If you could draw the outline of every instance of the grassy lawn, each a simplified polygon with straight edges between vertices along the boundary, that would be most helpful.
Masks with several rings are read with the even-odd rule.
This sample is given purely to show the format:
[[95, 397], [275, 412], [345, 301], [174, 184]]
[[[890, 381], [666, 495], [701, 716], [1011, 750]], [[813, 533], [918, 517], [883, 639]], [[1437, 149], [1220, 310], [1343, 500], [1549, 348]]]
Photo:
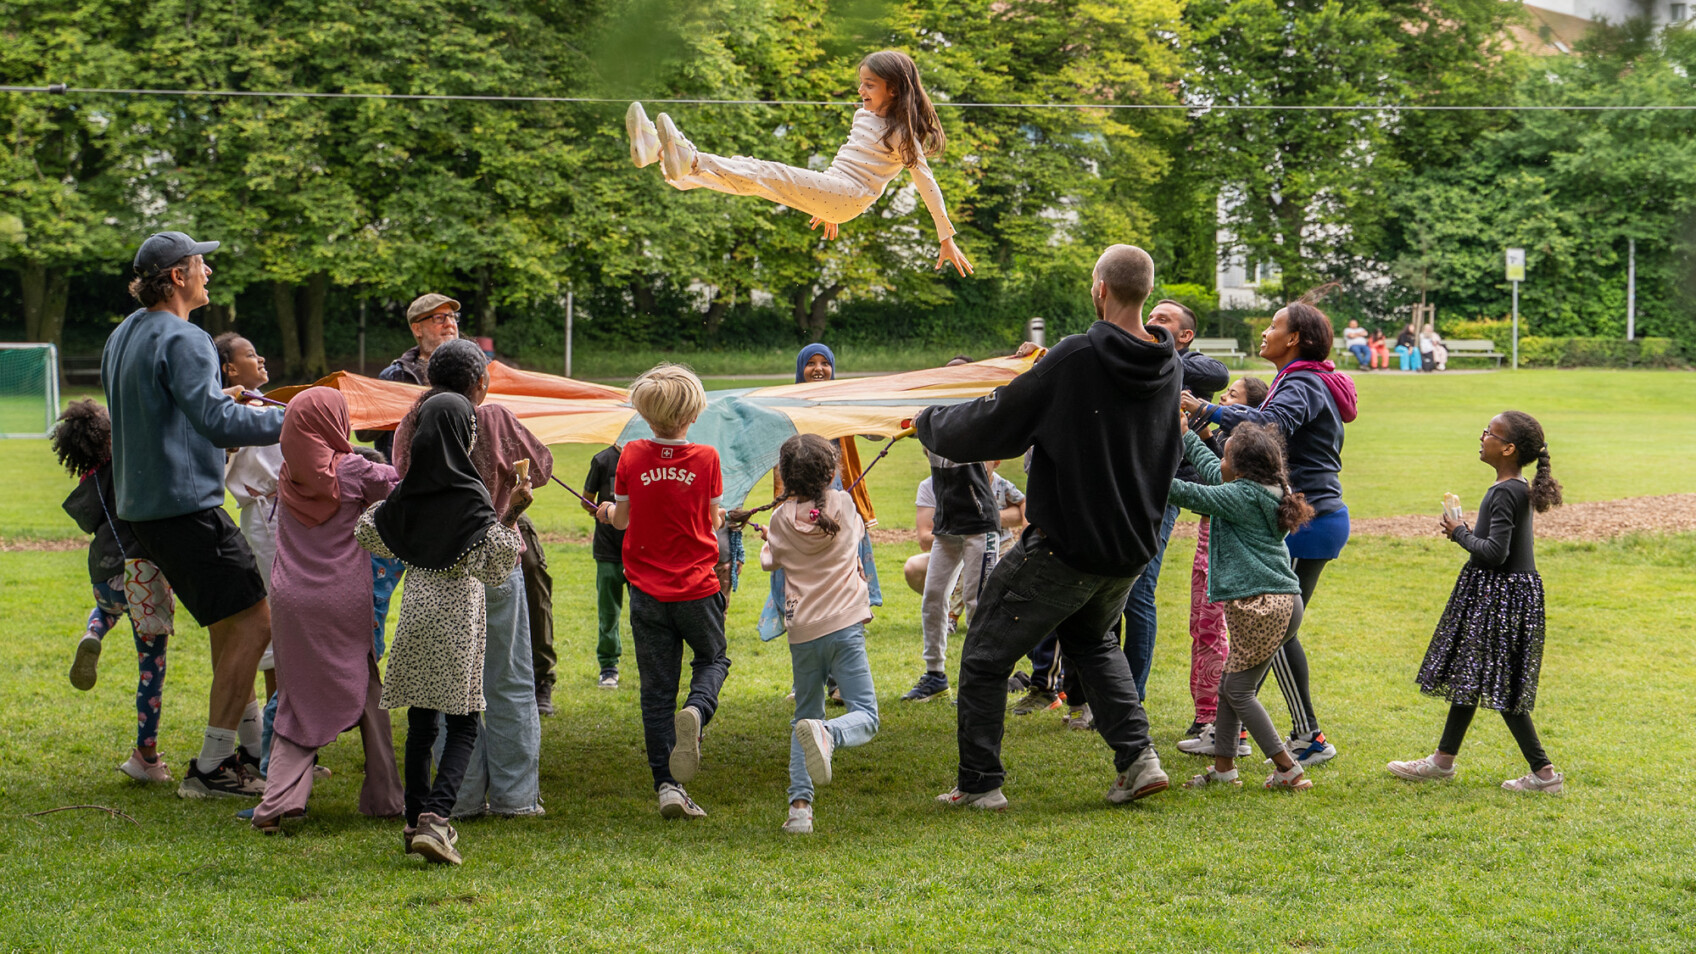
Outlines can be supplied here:
[[[1112, 771], [1095, 735], [1065, 731], [1053, 713], [1008, 720], [1009, 812], [996, 817], [939, 808], [930, 799], [953, 782], [953, 709], [895, 701], [918, 671], [917, 598], [895, 592], [868, 635], [883, 710], [883, 731], [869, 746], [839, 754], [836, 785], [820, 789], [817, 835], [782, 834], [787, 751], [787, 652], [752, 636], [763, 576], [752, 572], [731, 607], [733, 669], [693, 793], [711, 815], [697, 824], [666, 823], [655, 812], [643, 759], [633, 665], [618, 693], [593, 688], [592, 565], [585, 545], [552, 546], [561, 667], [556, 716], [544, 722], [544, 819], [465, 823], [462, 869], [425, 869], [400, 854], [398, 826], [355, 814], [361, 755], [354, 735], [324, 750], [335, 776], [317, 786], [310, 815], [288, 838], [264, 839], [230, 818], [239, 802], [188, 802], [135, 785], [113, 770], [131, 744], [133, 670], [120, 643], [109, 650], [95, 691], [72, 691], [64, 675], [87, 596], [81, 553], [0, 553], [0, 607], [11, 637], [0, 643], [0, 712], [12, 743], [0, 771], [0, 917], [8, 950], [203, 949], [253, 945], [291, 949], [733, 950], [1590, 951], [1691, 950], [1696, 816], [1682, 772], [1696, 745], [1664, 719], [1687, 708], [1696, 606], [1666, 597], [1696, 589], [1696, 537], [1542, 546], [1550, 609], [1548, 647], [1537, 716], [1546, 746], [1570, 780], [1564, 798], [1509, 796], [1496, 784], [1525, 770], [1500, 720], [1480, 714], [1455, 783], [1416, 787], [1389, 778], [1381, 763], [1430, 750], [1445, 706], [1418, 694], [1410, 680], [1461, 558], [1441, 541], [1355, 540], [1328, 572], [1305, 631], [1323, 725], [1343, 752], [1306, 795], [1174, 791], [1122, 809], [1102, 800]], [[1190, 547], [1175, 541], [1160, 591], [1163, 628], [1150, 695], [1155, 740], [1176, 780], [1201, 768], [1172, 745], [1190, 719], [1184, 610]], [[203, 633], [188, 625], [176, 637], [160, 748], [179, 770], [199, 744], [209, 670]], [[139, 824], [84, 810], [25, 819], [23, 812], [94, 803], [128, 812]], [[908, 548], [882, 547], [878, 560], [891, 583]], [[1659, 745], [1623, 745], [1649, 730]]]
[[[1696, 949], [1695, 812], [1681, 773], [1696, 743], [1666, 723], [1696, 678], [1687, 638], [1695, 623], [1696, 536], [1543, 544], [1539, 555], [1549, 594], [1549, 640], [1537, 715], [1544, 742], [1571, 786], [1563, 799], [1508, 796], [1496, 784], [1525, 770], [1500, 720], [1480, 714], [1456, 783], [1416, 788], [1388, 777], [1381, 763], [1427, 752], [1441, 729], [1444, 703], [1419, 696], [1411, 680], [1461, 558], [1441, 541], [1358, 538], [1328, 571], [1304, 631], [1323, 726], [1343, 752], [1306, 795], [1172, 792], [1125, 809], [1106, 805], [1111, 763], [1096, 736], [1065, 731], [1053, 713], [1008, 721], [1009, 812], [996, 818], [939, 809], [930, 798], [953, 783], [953, 708], [896, 701], [919, 673], [918, 600], [899, 583], [909, 544], [878, 549], [888, 599], [867, 638], [883, 705], [883, 731], [869, 747], [840, 753], [836, 785], [821, 789], [815, 837], [781, 834], [787, 759], [787, 650], [752, 635], [766, 577], [751, 568], [730, 610], [732, 671], [693, 794], [711, 816], [692, 826], [657, 817], [643, 758], [633, 661], [618, 693], [594, 689], [592, 565], [586, 544], [551, 545], [561, 671], [556, 716], [543, 723], [543, 819], [464, 824], [464, 868], [427, 870], [400, 854], [398, 826], [356, 815], [361, 750], [350, 735], [324, 751], [333, 771], [290, 838], [262, 839], [229, 817], [239, 803], [193, 803], [135, 785], [114, 770], [132, 742], [134, 673], [120, 632], [92, 693], [71, 690], [64, 672], [89, 599], [82, 551], [0, 553], [0, 611], [12, 637], [0, 643], [0, 712], [13, 742], [0, 771], [0, 949], [191, 949], [260, 943], [287, 949], [1071, 950], [1620, 951]], [[1358, 376], [1363, 416], [1349, 430], [1343, 481], [1353, 512], [1364, 517], [1433, 510], [1444, 489], [1473, 502], [1490, 477], [1475, 460], [1477, 433], [1495, 410], [1518, 406], [1542, 418], [1571, 501], [1696, 490], [1684, 460], [1696, 430], [1673, 373], [1540, 371], [1490, 375]], [[1187, 541], [1176, 540], [1159, 593], [1163, 624], [1149, 702], [1154, 739], [1176, 781], [1203, 767], [1173, 746], [1188, 721]], [[0, 441], [0, 538], [63, 538], [75, 532], [57, 506], [71, 487], [42, 440]], [[209, 672], [204, 633], [184, 620], [172, 659], [160, 745], [180, 776], [200, 742]], [[916, 445], [903, 441], [870, 479], [884, 526], [911, 527], [913, 487], [926, 471]], [[590, 525], [562, 493], [543, 495], [534, 512], [544, 530], [583, 536]], [[575, 485], [595, 447], [557, 447], [559, 473]], [[131, 814], [139, 824], [84, 809], [31, 818], [23, 814], [73, 804], [100, 804]], [[1282, 723], [1276, 689], [1265, 698]]]
[[[1442, 493], [1452, 490], [1474, 504], [1491, 477], [1476, 460], [1478, 435], [1493, 414], [1510, 407], [1528, 411], [1542, 420], [1551, 445], [1555, 470], [1573, 501], [1696, 491], [1696, 473], [1685, 464], [1696, 442], [1696, 420], [1681, 389], [1690, 377], [1682, 372], [1549, 370], [1477, 375], [1356, 375], [1361, 407], [1359, 419], [1348, 427], [1342, 475], [1346, 499], [1354, 516], [1371, 517], [1438, 511]], [[45, 440], [0, 440], [0, 472], [9, 476], [7, 492], [0, 495], [0, 537], [57, 539], [76, 534], [58, 505], [74, 485], [56, 468]], [[914, 487], [929, 473], [917, 443], [900, 441], [868, 480], [881, 525], [896, 528], [912, 527]], [[543, 531], [587, 536], [593, 523], [562, 490], [542, 494], [532, 514]], [[578, 487], [598, 446], [563, 445], [554, 447], [558, 475]], [[1002, 472], [1022, 487], [1024, 480], [1018, 461], [1009, 461]], [[736, 380], [712, 383], [714, 387], [754, 386], [771, 382]], [[861, 458], [868, 463], [882, 445], [862, 442]], [[771, 499], [765, 482], [749, 498], [759, 504]]]

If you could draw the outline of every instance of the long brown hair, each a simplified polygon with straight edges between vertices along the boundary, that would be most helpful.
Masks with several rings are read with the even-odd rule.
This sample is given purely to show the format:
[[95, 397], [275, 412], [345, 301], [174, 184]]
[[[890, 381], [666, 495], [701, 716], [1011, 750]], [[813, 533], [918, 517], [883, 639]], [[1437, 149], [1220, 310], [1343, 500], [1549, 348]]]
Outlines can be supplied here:
[[1529, 482], [1531, 503], [1536, 512], [1542, 513], [1562, 504], [1562, 485], [1553, 477], [1548, 447], [1540, 423], [1532, 416], [1524, 412], [1509, 410], [1500, 415], [1509, 432], [1506, 441], [1516, 447], [1516, 458], [1521, 468], [1525, 467], [1527, 461], [1536, 461], [1535, 477]]
[[897, 152], [904, 167], [912, 168], [923, 158], [940, 154], [945, 148], [946, 138], [932, 102], [921, 82], [916, 64], [907, 54], [896, 50], [883, 50], [867, 55], [861, 64], [888, 85], [892, 99], [888, 111], [889, 126], [881, 138], [882, 147]]
[[1302, 493], [1293, 491], [1289, 483], [1283, 435], [1272, 425], [1244, 423], [1234, 427], [1226, 446], [1226, 453], [1237, 478], [1281, 488], [1282, 494], [1277, 513], [1278, 526], [1287, 533], [1294, 532], [1313, 518], [1314, 512]]
[[755, 513], [773, 508], [786, 500], [811, 503], [814, 513], [813, 521], [826, 536], [834, 537], [841, 529], [840, 524], [825, 512], [825, 498], [837, 473], [839, 453], [835, 444], [816, 434], [799, 434], [787, 439], [781, 447], [778, 468], [785, 492], [768, 504], [756, 508], [732, 510], [727, 515], [727, 522], [734, 529], [742, 529]]

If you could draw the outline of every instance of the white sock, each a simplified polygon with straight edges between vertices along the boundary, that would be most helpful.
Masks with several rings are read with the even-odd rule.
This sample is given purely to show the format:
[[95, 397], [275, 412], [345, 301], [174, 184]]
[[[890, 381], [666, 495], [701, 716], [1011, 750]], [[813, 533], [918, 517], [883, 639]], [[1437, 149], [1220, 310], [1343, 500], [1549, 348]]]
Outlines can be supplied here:
[[260, 756], [262, 736], [261, 708], [256, 700], [248, 702], [236, 731], [241, 746], [251, 756]]
[[208, 726], [205, 732], [202, 751], [196, 760], [196, 766], [202, 773], [211, 773], [226, 759], [234, 754], [238, 738], [236, 730], [226, 729]]

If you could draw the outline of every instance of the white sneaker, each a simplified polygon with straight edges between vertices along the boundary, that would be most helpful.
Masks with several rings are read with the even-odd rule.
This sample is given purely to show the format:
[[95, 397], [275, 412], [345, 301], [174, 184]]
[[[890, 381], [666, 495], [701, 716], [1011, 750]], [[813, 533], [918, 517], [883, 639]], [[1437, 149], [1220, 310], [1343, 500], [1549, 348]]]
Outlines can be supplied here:
[[802, 719], [795, 722], [794, 733], [804, 754], [808, 773], [815, 785], [829, 784], [832, 779], [832, 757], [834, 745], [829, 731], [824, 722], [817, 719]]
[[132, 750], [129, 758], [118, 766], [119, 770], [131, 778], [143, 783], [168, 782], [173, 781], [168, 765], [162, 757], [156, 757], [155, 761], [149, 762], [143, 759], [139, 750]]
[[660, 147], [660, 157], [665, 177], [674, 181], [683, 179], [693, 173], [696, 154], [695, 148], [677, 129], [667, 113], [659, 113], [657, 120], [657, 135]]
[[1404, 761], [1391, 761], [1385, 766], [1389, 772], [1399, 778], [1410, 781], [1441, 780], [1452, 780], [1457, 772], [1452, 766], [1445, 769], [1438, 765], [1430, 755], [1419, 759]]
[[1220, 773], [1210, 766], [1203, 774], [1194, 776], [1183, 784], [1185, 788], [1196, 789], [1218, 786], [1242, 787], [1242, 782], [1239, 776], [1238, 770], [1234, 769], [1226, 773]]
[[1008, 802], [1000, 788], [981, 793], [965, 793], [956, 788], [937, 797], [937, 801], [946, 805], [961, 807], [968, 806], [989, 811], [1004, 811], [1008, 806]]
[[1501, 784], [1504, 790], [1520, 792], [1535, 792], [1553, 795], [1563, 794], [1564, 786], [1564, 773], [1553, 773], [1551, 778], [1545, 779], [1538, 776], [1533, 772], [1519, 778], [1505, 781]]
[[1107, 801], [1117, 804], [1127, 803], [1166, 790], [1169, 786], [1169, 778], [1162, 769], [1155, 748], [1151, 745], [1145, 748], [1126, 770], [1118, 775], [1107, 794]]
[[1285, 742], [1286, 748], [1297, 763], [1305, 767], [1315, 766], [1333, 759], [1337, 754], [1337, 748], [1328, 741], [1323, 733], [1316, 730], [1310, 734], [1293, 736]]
[[783, 831], [791, 833], [813, 833], [814, 810], [812, 806], [798, 807], [791, 805], [788, 811], [788, 818], [782, 827]]
[[706, 816], [706, 812], [692, 801], [682, 786], [671, 783], [663, 783], [658, 791], [658, 798], [660, 814], [667, 819], [686, 818], [701, 818]]
[[[1196, 738], [1180, 740], [1177, 744], [1179, 751], [1192, 755], [1215, 756], [1215, 728], [1213, 724], [1207, 724]], [[1236, 758], [1247, 758], [1251, 753], [1248, 741], [1239, 734], [1238, 743], [1236, 747]]]
[[640, 102], [633, 102], [627, 109], [625, 120], [627, 134], [630, 145], [631, 158], [637, 168], [643, 168], [661, 159], [661, 151], [656, 126], [648, 117]]
[[1064, 718], [1064, 724], [1071, 729], [1081, 731], [1094, 730], [1093, 716], [1087, 704], [1081, 707], [1073, 707]]
[[91, 690], [97, 682], [97, 666], [102, 647], [102, 639], [90, 631], [85, 631], [78, 643], [72, 666], [69, 671], [69, 680], [74, 688], [83, 691]]
[[676, 714], [674, 725], [675, 737], [674, 747], [670, 755], [669, 769], [674, 779], [681, 783], [691, 782], [698, 772], [701, 759], [700, 739], [702, 722], [700, 713], [694, 706], [686, 706]]

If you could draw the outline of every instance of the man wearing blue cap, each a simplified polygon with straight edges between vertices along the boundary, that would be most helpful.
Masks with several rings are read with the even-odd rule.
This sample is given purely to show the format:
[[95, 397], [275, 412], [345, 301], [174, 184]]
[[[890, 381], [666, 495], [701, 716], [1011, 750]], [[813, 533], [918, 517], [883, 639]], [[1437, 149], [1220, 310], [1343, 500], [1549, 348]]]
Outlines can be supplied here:
[[117, 516], [126, 520], [172, 586], [176, 597], [209, 632], [214, 669], [205, 742], [177, 793], [183, 797], [259, 797], [265, 786], [257, 771], [260, 742], [259, 708], [253, 693], [257, 665], [271, 637], [266, 590], [247, 543], [223, 509], [225, 448], [276, 444], [284, 415], [239, 404], [240, 387], [221, 390], [218, 357], [210, 334], [187, 320], [192, 311], [209, 303], [206, 288], [212, 272], [203, 259], [219, 242], [196, 242], [181, 231], [151, 235], [138, 250], [129, 290], [141, 306], [110, 335], [102, 355], [101, 374], [111, 418]]

